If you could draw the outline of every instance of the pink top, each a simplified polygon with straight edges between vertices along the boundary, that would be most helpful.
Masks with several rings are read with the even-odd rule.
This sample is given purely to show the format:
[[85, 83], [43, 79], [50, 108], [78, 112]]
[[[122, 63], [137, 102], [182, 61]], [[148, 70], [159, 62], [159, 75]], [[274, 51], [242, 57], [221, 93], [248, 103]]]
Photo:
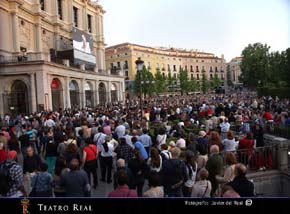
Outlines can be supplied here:
[[134, 197], [138, 197], [137, 194], [136, 190], [130, 190], [128, 186], [126, 185], [122, 185], [124, 186], [119, 186], [113, 191], [108, 194], [108, 197], [120, 197], [124, 198], [128, 197], [132, 198]]

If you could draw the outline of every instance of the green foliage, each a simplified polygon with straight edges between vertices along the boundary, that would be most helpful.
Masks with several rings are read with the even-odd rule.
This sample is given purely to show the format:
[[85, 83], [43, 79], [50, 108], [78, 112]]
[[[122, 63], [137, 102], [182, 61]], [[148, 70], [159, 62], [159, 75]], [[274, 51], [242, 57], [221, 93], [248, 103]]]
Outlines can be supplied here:
[[178, 77], [180, 84], [181, 93], [182, 95], [187, 92], [190, 91], [190, 86], [189, 82], [188, 75], [187, 71], [186, 71], [182, 69], [180, 69], [178, 76]]
[[210, 84], [209, 83], [207, 79], [207, 77], [205, 73], [203, 72], [202, 76], [201, 85], [201, 89], [204, 94], [206, 93], [208, 89]]
[[221, 86], [221, 81], [218, 76], [219, 75], [215, 73], [212, 81], [212, 87], [216, 88], [217, 87]]
[[134, 89], [136, 94], [140, 94], [142, 90], [142, 94], [146, 95], [150, 95], [155, 91], [153, 81], [154, 81], [154, 77], [152, 73], [147, 70], [145, 66], [144, 66], [142, 71], [141, 72], [137, 72], [135, 78], [134, 85]]
[[290, 87], [273, 88], [269, 87], [259, 87], [258, 89], [257, 87], [258, 95], [261, 96], [267, 96], [269, 95], [273, 97], [278, 96], [280, 98], [290, 98]]
[[286, 51], [278, 52], [269, 52], [270, 46], [259, 43], [250, 44], [242, 51], [242, 55], [243, 59], [241, 64], [242, 78], [244, 85], [254, 88], [258, 86], [267, 87], [282, 87], [286, 85], [290, 86], [290, 47]]
[[156, 73], [155, 74], [154, 81], [155, 79], [155, 92], [158, 93], [162, 93], [166, 91], [166, 77], [162, 75], [159, 69], [158, 69]]
[[168, 74], [167, 83], [168, 91], [172, 92], [173, 91], [173, 87], [172, 87], [174, 82], [174, 78], [172, 76], [170, 71]]

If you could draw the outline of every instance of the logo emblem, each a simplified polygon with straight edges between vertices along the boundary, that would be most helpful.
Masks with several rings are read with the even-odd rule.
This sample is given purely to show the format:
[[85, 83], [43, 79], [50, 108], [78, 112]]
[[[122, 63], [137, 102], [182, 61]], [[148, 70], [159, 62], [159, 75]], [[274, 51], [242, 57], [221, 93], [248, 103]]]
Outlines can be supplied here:
[[29, 199], [25, 198], [21, 200], [22, 212], [24, 214], [29, 214], [28, 208], [29, 204]]

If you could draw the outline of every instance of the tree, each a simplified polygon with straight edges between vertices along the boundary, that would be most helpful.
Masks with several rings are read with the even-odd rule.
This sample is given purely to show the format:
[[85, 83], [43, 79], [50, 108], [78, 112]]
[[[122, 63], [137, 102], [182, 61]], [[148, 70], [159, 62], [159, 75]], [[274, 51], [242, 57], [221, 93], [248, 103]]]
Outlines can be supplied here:
[[134, 87], [134, 89], [135, 93], [140, 94], [142, 88], [142, 94], [147, 95], [151, 95], [154, 91], [154, 85], [152, 82], [154, 81], [154, 77], [152, 73], [147, 70], [145, 66], [144, 66], [142, 71], [141, 72], [137, 72], [135, 76]]
[[155, 92], [158, 93], [162, 93], [166, 91], [166, 77], [162, 75], [159, 69], [157, 69], [157, 73], [156, 71], [154, 79], [155, 81]]
[[212, 86], [213, 88], [217, 88], [221, 86], [221, 82], [218, 76], [219, 75], [215, 73], [212, 81]]
[[204, 94], [206, 93], [209, 87], [209, 83], [207, 79], [207, 77], [204, 71], [202, 75], [201, 85], [201, 89]]
[[260, 43], [255, 43], [254, 45], [250, 44], [242, 51], [242, 55], [243, 59], [241, 64], [242, 78], [244, 85], [250, 87], [255, 87], [257, 86], [259, 81], [263, 83], [267, 83], [268, 82], [270, 78], [269, 71], [269, 51], [270, 47], [266, 44], [264, 45]]
[[198, 87], [196, 86], [198, 86], [197, 83], [197, 82], [195, 78], [192, 78], [189, 82], [189, 91], [191, 92], [195, 92]]
[[172, 92], [173, 90], [173, 86], [174, 80], [171, 74], [171, 72], [168, 73], [167, 83], [168, 91]]
[[186, 71], [181, 68], [179, 72], [178, 78], [180, 83], [181, 95], [182, 95], [187, 92], [188, 92], [190, 88], [189, 85], [189, 81], [187, 71]]

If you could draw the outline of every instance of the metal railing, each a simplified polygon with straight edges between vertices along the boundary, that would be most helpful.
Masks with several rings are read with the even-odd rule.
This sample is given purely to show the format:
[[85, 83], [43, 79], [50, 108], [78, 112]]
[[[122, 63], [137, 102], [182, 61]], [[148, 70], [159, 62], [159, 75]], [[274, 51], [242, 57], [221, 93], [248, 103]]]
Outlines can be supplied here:
[[[277, 144], [273, 144], [267, 146], [250, 149], [242, 149], [234, 151], [233, 152], [235, 155], [238, 162], [241, 163], [245, 164], [247, 167], [251, 172], [261, 170], [273, 169], [277, 169], [278, 167], [277, 158], [278, 150], [278, 146]], [[223, 158], [224, 160], [224, 164], [226, 164], [225, 156], [226, 152], [220, 152], [220, 154]]]

